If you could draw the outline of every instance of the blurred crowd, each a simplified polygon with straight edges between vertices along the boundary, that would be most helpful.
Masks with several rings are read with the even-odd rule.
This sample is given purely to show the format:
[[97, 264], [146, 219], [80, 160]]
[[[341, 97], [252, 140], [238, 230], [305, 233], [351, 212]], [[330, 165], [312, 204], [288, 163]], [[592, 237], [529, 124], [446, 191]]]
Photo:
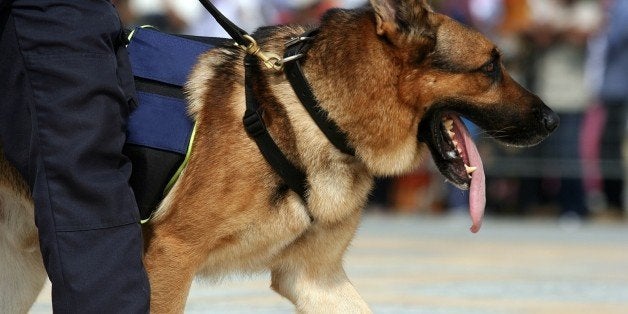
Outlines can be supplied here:
[[[514, 148], [501, 145], [483, 135], [482, 131], [471, 127], [484, 160], [487, 177], [487, 214], [549, 215], [582, 219], [593, 217], [619, 219], [625, 215], [625, 162], [626, 108], [628, 101], [628, 0], [433, 0], [435, 9], [477, 29], [492, 39], [501, 48], [507, 68], [517, 81], [540, 96], [561, 118], [561, 126], [548, 140], [532, 148]], [[439, 213], [466, 209], [466, 194], [446, 184], [433, 165], [427, 164], [420, 169], [404, 177], [379, 179], [372, 198], [372, 206], [393, 211]], [[116, 0], [116, 5], [125, 24], [129, 26], [151, 24], [164, 31], [191, 35], [228, 37], [197, 0]], [[211, 0], [221, 12], [246, 31], [252, 31], [261, 25], [295, 23], [315, 24], [322, 13], [333, 7], [354, 7], [366, 4], [366, 0]]]
[[[114, 0], [124, 24], [129, 26], [149, 24], [167, 32], [201, 36], [229, 37], [227, 33], [222, 29], [205, 9], [198, 0]], [[264, 25], [298, 23], [315, 24], [326, 10], [336, 7], [350, 8], [364, 4], [366, 0], [210, 0], [220, 11], [224, 15], [233, 21], [241, 28], [251, 33], [257, 28]]]

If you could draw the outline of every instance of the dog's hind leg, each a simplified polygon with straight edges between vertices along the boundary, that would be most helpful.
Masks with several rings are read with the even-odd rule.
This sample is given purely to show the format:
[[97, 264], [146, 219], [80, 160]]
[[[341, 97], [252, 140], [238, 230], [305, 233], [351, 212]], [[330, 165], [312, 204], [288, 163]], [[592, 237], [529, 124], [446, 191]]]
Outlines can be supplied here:
[[350, 282], [346, 275], [342, 265], [342, 258], [347, 247], [353, 236], [359, 220], [359, 215], [357, 214], [352, 217], [332, 226], [314, 225], [303, 237], [287, 248], [278, 261], [272, 268], [272, 288], [277, 292], [294, 303], [299, 313], [371, 313], [370, 309]]
[[34, 220], [33, 204], [29, 197], [25, 185], [15, 170], [9, 166], [3, 158], [0, 150], [0, 313], [26, 313], [32, 305], [42, 288], [46, 278], [46, 274], [38, 244], [37, 231]]

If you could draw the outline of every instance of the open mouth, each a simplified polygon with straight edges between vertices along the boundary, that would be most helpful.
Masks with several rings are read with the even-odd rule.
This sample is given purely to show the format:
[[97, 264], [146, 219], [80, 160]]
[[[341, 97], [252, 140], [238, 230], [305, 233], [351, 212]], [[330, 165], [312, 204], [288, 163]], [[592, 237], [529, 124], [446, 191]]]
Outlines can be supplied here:
[[429, 114], [428, 123], [420, 123], [419, 140], [426, 143], [439, 170], [451, 183], [463, 190], [469, 190], [469, 209], [473, 224], [471, 228], [472, 233], [478, 232], [481, 226], [486, 202], [485, 185], [485, 176], [481, 158], [474, 142], [467, 128], [458, 115], [452, 111]]

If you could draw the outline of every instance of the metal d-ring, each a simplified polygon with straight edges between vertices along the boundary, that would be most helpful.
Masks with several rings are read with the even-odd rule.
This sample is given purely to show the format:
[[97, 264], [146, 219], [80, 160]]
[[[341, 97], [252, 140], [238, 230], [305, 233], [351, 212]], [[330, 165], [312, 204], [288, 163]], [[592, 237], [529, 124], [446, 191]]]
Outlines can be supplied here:
[[[249, 45], [247, 46], [235, 44], [248, 54], [255, 56], [263, 62], [266, 68], [271, 69], [278, 71], [282, 71], [285, 63], [291, 62], [301, 58], [305, 55], [303, 54], [298, 54], [284, 58], [282, 58], [276, 54], [269, 52], [264, 52], [258, 44], [254, 38], [249, 35], [242, 36], [249, 41]], [[292, 39], [286, 43], [286, 47], [288, 47], [302, 41], [305, 41], [311, 39], [311, 37], [300, 37]]]

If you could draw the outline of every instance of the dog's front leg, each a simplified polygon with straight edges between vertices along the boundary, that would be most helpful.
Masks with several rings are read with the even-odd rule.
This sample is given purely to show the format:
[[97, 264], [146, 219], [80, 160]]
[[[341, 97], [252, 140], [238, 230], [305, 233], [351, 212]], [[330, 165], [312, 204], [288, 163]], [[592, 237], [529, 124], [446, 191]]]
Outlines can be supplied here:
[[[46, 273], [39, 248], [37, 232], [33, 215], [33, 203], [24, 196], [9, 187], [16, 184], [8, 184], [2, 181], [6, 180], [5, 173], [0, 173], [0, 313], [26, 313], [34, 302], [45, 283]], [[2, 154], [0, 150], [0, 163], [2, 163]], [[7, 170], [0, 165], [0, 171]]]
[[147, 246], [144, 258], [144, 262], [149, 278], [151, 289], [150, 305], [151, 309], [151, 313], [166, 314], [183, 313], [186, 301], [196, 271], [197, 261], [191, 257], [196, 256], [190, 253], [192, 249], [175, 237], [164, 235], [159, 232], [161, 228], [168, 229], [162, 225], [152, 226], [152, 229], [145, 228], [146, 235], [150, 234], [150, 241]]
[[370, 309], [350, 282], [342, 266], [342, 258], [359, 222], [359, 212], [350, 218], [334, 225], [315, 225], [301, 238], [287, 248], [272, 268], [272, 288], [277, 292], [294, 303], [299, 313], [371, 313]]
[[[0, 313], [27, 313], [30, 308], [35, 301], [45, 282], [46, 274], [43, 264], [41, 254], [37, 246], [26, 249], [23, 247], [15, 246], [3, 233], [0, 237]], [[0, 228], [5, 227], [0, 224]]]
[[35, 301], [45, 282], [46, 274], [39, 247], [38, 236], [34, 215], [34, 206], [27, 186], [15, 168], [12, 167], [4, 157], [0, 146], [0, 313], [26, 313]]

